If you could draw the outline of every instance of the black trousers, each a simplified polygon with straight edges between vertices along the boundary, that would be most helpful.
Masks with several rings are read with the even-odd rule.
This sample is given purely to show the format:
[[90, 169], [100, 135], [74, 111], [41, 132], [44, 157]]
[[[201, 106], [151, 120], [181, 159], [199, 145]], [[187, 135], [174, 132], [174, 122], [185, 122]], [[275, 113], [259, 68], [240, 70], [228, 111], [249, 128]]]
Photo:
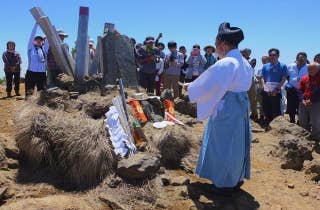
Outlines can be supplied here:
[[263, 111], [265, 116], [266, 122], [267, 123], [269, 124], [274, 118], [281, 115], [281, 99], [282, 97], [280, 93], [278, 95], [274, 96], [268, 94], [267, 92], [263, 91], [262, 93], [262, 97]]
[[298, 112], [299, 106], [299, 99], [297, 90], [294, 88], [289, 88], [286, 90], [287, 96], [287, 113], [288, 113], [290, 118], [290, 122], [295, 123], [295, 116]]
[[33, 72], [29, 70], [27, 70], [25, 78], [25, 83], [26, 95], [32, 95], [33, 92], [36, 86], [38, 91], [42, 90], [46, 88], [46, 73], [44, 72]]
[[14, 89], [17, 95], [18, 92], [19, 94], [20, 80], [20, 72], [14, 72], [16, 73], [10, 72], [5, 71], [6, 81], [6, 91], [7, 93], [11, 93], [12, 89], [12, 82], [14, 82]]
[[143, 88], [147, 89], [147, 93], [148, 93], [154, 94], [155, 86], [155, 82], [156, 84], [155, 80], [156, 74], [154, 73], [155, 74], [151, 74], [145, 73], [140, 71], [140, 84]]

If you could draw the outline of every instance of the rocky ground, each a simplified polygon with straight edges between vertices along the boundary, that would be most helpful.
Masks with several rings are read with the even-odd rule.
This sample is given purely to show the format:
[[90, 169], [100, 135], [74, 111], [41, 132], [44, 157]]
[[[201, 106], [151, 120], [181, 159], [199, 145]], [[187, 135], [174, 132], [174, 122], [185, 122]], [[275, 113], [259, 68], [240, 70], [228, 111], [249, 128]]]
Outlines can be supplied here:
[[[320, 194], [319, 169], [320, 155], [314, 150], [313, 146], [304, 141], [300, 144], [294, 143], [302, 132], [293, 133], [297, 130], [295, 127], [288, 131], [281, 127], [286, 124], [281, 121], [273, 126], [273, 131], [265, 132], [256, 124], [253, 125], [252, 162], [252, 179], [246, 182], [242, 187], [242, 191], [228, 198], [215, 196], [211, 192], [211, 186], [209, 182], [198, 178], [190, 172], [194, 166], [194, 162], [189, 162], [190, 168], [172, 170], [161, 168], [154, 179], [142, 182], [128, 183], [117, 177], [108, 177], [96, 187], [82, 191], [69, 188], [61, 184], [63, 177], [53, 174], [44, 170], [32, 170], [25, 164], [19, 161], [19, 152], [15, 145], [14, 134], [14, 113], [18, 111], [25, 101], [20, 98], [14, 97], [10, 99], [5, 98], [5, 89], [1, 85], [0, 90], [0, 167], [0, 198], [1, 204], [0, 209], [140, 209], [263, 209], [319, 209], [320, 203]], [[204, 124], [193, 124], [193, 134], [200, 142]], [[193, 157], [197, 157], [197, 148], [192, 148], [191, 152]], [[293, 136], [286, 136], [289, 132]], [[297, 155], [300, 159], [294, 159]], [[300, 165], [295, 163], [300, 161]]]

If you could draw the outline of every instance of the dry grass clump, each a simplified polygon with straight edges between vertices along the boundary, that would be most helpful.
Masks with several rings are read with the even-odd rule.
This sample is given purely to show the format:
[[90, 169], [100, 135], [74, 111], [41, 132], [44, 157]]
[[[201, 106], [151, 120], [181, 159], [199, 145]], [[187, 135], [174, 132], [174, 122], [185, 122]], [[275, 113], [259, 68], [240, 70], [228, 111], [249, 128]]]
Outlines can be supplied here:
[[71, 183], [79, 185], [90, 185], [102, 180], [107, 175], [114, 171], [116, 162], [116, 158], [108, 139], [104, 126], [103, 121], [98, 121], [91, 119], [80, 113], [68, 113], [58, 110], [53, 111], [45, 107], [38, 106], [32, 103], [27, 103], [18, 114], [16, 118], [16, 128], [17, 126], [16, 139], [17, 145], [29, 162], [36, 166], [47, 165], [60, 171]]
[[153, 135], [152, 140], [151, 146], [155, 148], [160, 152], [161, 156], [161, 164], [169, 168], [175, 168], [180, 166], [181, 160], [181, 159], [187, 155], [191, 147], [191, 144], [188, 136], [183, 127], [176, 125], [172, 127], [167, 127], [163, 130], [162, 130]]

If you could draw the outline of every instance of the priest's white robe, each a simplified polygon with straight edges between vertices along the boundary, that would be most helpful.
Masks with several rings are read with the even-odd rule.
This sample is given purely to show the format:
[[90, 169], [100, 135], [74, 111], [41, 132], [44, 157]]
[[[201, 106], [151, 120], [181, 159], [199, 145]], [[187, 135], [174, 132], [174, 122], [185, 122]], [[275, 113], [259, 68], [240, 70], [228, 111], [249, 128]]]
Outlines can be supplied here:
[[208, 120], [203, 136], [202, 145], [196, 170], [196, 173], [201, 177], [206, 178], [211, 180], [215, 186], [222, 188], [227, 187], [234, 187], [245, 178], [250, 179], [250, 155], [251, 131], [249, 117], [249, 101], [247, 93], [251, 85], [252, 79], [252, 69], [249, 63], [241, 55], [239, 49], [233, 49], [227, 53], [225, 57], [217, 62], [203, 73], [200, 77], [190, 84], [188, 89], [190, 101], [197, 103], [197, 115], [199, 120]]

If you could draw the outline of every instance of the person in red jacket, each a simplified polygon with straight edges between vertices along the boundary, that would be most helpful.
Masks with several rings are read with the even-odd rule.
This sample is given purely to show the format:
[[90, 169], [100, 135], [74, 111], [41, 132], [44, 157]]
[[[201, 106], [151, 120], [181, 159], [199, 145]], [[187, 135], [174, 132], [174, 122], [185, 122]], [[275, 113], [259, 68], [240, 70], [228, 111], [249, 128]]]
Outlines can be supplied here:
[[319, 141], [320, 139], [320, 75], [319, 64], [313, 61], [308, 67], [308, 74], [302, 77], [299, 82], [298, 88], [302, 95], [302, 101], [299, 107], [299, 124], [304, 128], [311, 131], [311, 136], [314, 140]]

